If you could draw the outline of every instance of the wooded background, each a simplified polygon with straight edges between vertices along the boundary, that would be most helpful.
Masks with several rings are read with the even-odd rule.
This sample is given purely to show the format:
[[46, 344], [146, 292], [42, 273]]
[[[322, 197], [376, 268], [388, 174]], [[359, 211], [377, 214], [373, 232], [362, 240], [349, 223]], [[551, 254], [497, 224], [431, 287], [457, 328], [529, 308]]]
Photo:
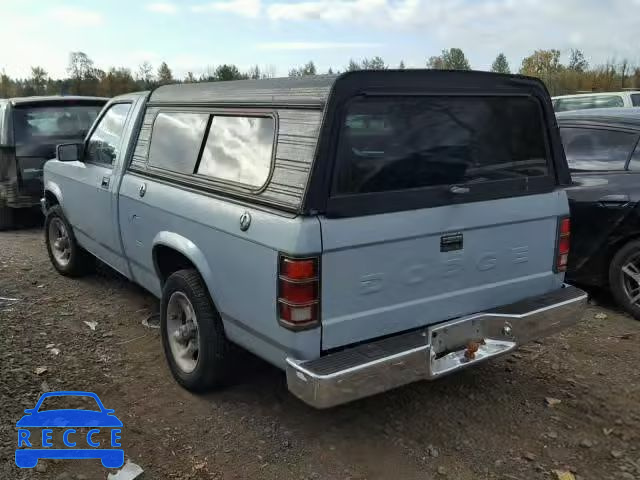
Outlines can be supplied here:
[[[0, 98], [36, 95], [88, 95], [109, 97], [133, 91], [146, 90], [159, 85], [181, 82], [188, 83], [245, 79], [273, 78], [276, 71], [274, 66], [254, 66], [247, 71], [240, 71], [236, 65], [228, 64], [207, 67], [206, 73], [196, 77], [191, 71], [183, 78], [175, 78], [169, 65], [163, 62], [156, 68], [147, 62], [142, 63], [135, 72], [123, 67], [112, 67], [107, 70], [101, 70], [85, 52], [70, 52], [66, 78], [53, 80], [41, 66], [32, 66], [30, 78], [12, 78], [2, 71], [0, 78]], [[568, 62], [562, 63], [560, 50], [547, 50], [537, 50], [523, 60], [519, 68], [513, 71], [504, 53], [498, 54], [490, 70], [501, 73], [515, 72], [540, 78], [544, 81], [552, 95], [589, 92], [612, 91], [634, 88], [640, 89], [640, 68], [624, 59], [618, 61], [613, 59], [601, 65], [590, 66], [581, 50], [570, 50]], [[341, 70], [330, 69], [319, 73], [314, 62], [310, 61], [304, 65], [290, 69], [289, 76], [300, 76], [368, 69], [406, 68], [402, 60], [398, 66], [388, 65], [380, 56], [358, 60], [353, 59]], [[438, 69], [471, 70], [472, 66], [462, 50], [458, 48], [451, 48], [429, 58], [425, 64], [425, 68]]]

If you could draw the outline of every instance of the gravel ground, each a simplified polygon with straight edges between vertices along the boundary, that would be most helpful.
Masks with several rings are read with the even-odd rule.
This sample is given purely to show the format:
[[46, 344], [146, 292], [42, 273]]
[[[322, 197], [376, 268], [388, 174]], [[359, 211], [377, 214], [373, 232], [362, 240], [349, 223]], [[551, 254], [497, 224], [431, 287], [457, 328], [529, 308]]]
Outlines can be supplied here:
[[[59, 276], [50, 265], [39, 228], [0, 233], [0, 296], [19, 301], [0, 300], [0, 479], [106, 479], [107, 472], [98, 461], [41, 461], [37, 471], [17, 469], [12, 461], [17, 437], [15, 424], [25, 408], [32, 408], [41, 392], [51, 390], [87, 390], [96, 392], [124, 423], [123, 442], [126, 456], [146, 470], [143, 479], [490, 479], [521, 480], [558, 478], [555, 470], [572, 471], [578, 479], [640, 479], [640, 323], [602, 305], [592, 305], [579, 325], [555, 338], [527, 346], [512, 355], [432, 383], [423, 382], [327, 411], [314, 411], [287, 393], [284, 374], [249, 354], [241, 354], [235, 383], [224, 390], [198, 396], [181, 389], [172, 379], [164, 361], [158, 332], [140, 323], [158, 308], [156, 299], [106, 268], [78, 281]], [[98, 322], [94, 331], [83, 322]]]

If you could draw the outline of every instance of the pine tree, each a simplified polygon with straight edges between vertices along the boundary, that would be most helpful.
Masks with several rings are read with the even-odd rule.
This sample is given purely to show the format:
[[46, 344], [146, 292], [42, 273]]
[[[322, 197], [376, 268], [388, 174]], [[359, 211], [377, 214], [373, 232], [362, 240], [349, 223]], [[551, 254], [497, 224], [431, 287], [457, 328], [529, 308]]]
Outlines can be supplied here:
[[298, 68], [292, 68], [289, 72], [289, 77], [297, 77], [313, 75], [317, 75], [317, 70], [315, 65], [313, 61], [309, 61], [309, 62], [302, 66]]
[[167, 63], [163, 61], [160, 65], [157, 72], [157, 77], [159, 85], [164, 85], [169, 84], [174, 82], [173, 74]]
[[226, 81], [246, 79], [248, 78], [248, 75], [242, 74], [239, 70], [236, 65], [232, 64], [224, 64], [217, 67], [215, 71], [215, 79], [219, 81]]
[[351, 58], [347, 67], [346, 66], [346, 71], [348, 72], [360, 70], [362, 69], [362, 67], [359, 63], [352, 59]]
[[499, 53], [496, 58], [491, 67], [491, 71], [497, 73], [507, 74], [511, 73], [509, 64], [506, 57], [503, 53]]
[[452, 48], [448, 50], [443, 50], [441, 56], [434, 56], [430, 57], [427, 63], [427, 68], [442, 70], [471, 70], [470, 64], [462, 50], [458, 48]]

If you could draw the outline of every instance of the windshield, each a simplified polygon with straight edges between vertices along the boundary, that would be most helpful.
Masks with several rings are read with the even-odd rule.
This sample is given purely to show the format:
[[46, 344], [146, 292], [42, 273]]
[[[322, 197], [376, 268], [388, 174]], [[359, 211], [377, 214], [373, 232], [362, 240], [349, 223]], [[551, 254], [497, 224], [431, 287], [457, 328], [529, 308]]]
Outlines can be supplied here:
[[56, 138], [83, 139], [103, 107], [99, 105], [57, 105], [55, 106], [33, 106], [16, 108], [13, 119], [15, 140], [16, 144], [20, 144]]
[[59, 396], [51, 396], [44, 399], [37, 412], [42, 412], [52, 410], [70, 409], [75, 410], [82, 410], [101, 411], [96, 401], [93, 397], [84, 395], [63, 395]]

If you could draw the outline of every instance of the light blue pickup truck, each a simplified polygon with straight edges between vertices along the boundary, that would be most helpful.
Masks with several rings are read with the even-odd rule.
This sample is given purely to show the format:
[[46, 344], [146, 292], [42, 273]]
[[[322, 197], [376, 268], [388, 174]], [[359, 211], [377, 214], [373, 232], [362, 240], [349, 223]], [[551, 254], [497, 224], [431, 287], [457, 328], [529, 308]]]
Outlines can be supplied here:
[[568, 202], [563, 187], [571, 182], [548, 93], [539, 80], [481, 72], [365, 71], [333, 76], [173, 85], [115, 98], [105, 107], [83, 144], [58, 145], [57, 158], [45, 164], [46, 243], [53, 265], [63, 275], [76, 276], [89, 271], [95, 256], [161, 299], [161, 337], [169, 366], [178, 383], [196, 392], [224, 384], [232, 362], [230, 344], [239, 345], [286, 371], [288, 390], [309, 404], [323, 409], [423, 379], [434, 379], [511, 351], [524, 342], [555, 333], [580, 320], [587, 296], [563, 282], [569, 251], [570, 226]]

